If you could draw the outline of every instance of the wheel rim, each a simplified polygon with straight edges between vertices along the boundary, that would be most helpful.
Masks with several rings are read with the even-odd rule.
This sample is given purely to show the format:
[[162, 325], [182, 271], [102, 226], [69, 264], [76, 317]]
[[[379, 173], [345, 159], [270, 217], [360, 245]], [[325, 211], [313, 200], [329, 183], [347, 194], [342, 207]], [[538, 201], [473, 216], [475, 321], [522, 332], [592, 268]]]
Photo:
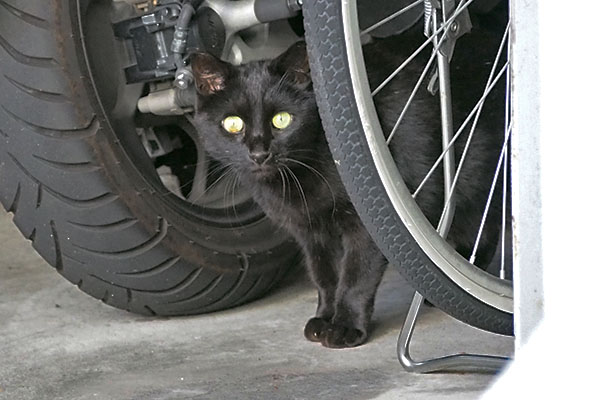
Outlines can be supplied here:
[[[464, 258], [442, 238], [421, 211], [403, 180], [390, 152], [387, 141], [390, 137], [386, 138], [377, 115], [370, 86], [366, 78], [367, 74], [362, 51], [361, 40], [356, 1], [342, 1], [342, 15], [351, 83], [365, 136], [379, 176], [396, 212], [415, 240], [427, 255], [448, 278], [479, 300], [495, 308], [509, 313], [513, 313], [513, 297], [512, 282], [497, 277], [483, 271]], [[507, 160], [506, 145], [510, 136], [510, 128], [505, 121], [505, 140], [500, 162], [507, 168]], [[471, 3], [462, 1], [457, 7], [458, 12]], [[481, 109], [489, 89], [481, 101], [476, 104]], [[506, 194], [506, 171], [503, 175], [504, 182], [503, 191]], [[499, 73], [494, 80], [492, 86], [496, 84], [501, 74]], [[457, 132], [461, 132], [466, 126], [466, 121]], [[417, 86], [421, 82], [425, 74], [422, 75]], [[497, 167], [495, 177], [501, 169]], [[506, 65], [501, 71], [508, 70]], [[444, 159], [442, 154], [438, 161]], [[408, 7], [421, 2], [417, 1]], [[375, 94], [381, 89], [377, 87]], [[507, 88], [510, 83], [507, 78]]]

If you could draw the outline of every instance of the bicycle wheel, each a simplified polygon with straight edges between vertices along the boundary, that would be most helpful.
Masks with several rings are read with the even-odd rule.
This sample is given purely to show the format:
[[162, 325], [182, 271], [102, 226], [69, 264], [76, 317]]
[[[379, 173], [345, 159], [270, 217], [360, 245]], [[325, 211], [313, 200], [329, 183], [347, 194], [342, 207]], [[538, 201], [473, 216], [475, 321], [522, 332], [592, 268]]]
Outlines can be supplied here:
[[[417, 50], [407, 52], [402, 62], [381, 52], [369, 51], [369, 45], [362, 47], [361, 42], [373, 27], [361, 27], [356, 2], [332, 2], [325, 0], [308, 0], [304, 7], [306, 38], [314, 85], [321, 115], [332, 153], [347, 190], [364, 224], [390, 263], [396, 265], [417, 291], [441, 309], [456, 318], [475, 327], [502, 334], [513, 334], [513, 294], [507, 263], [506, 216], [510, 211], [508, 196], [509, 163], [507, 149], [511, 131], [507, 113], [509, 100], [499, 88], [509, 88], [508, 64], [509, 58], [505, 53], [509, 31], [507, 22], [499, 29], [497, 20], [502, 14], [481, 16], [480, 25], [493, 25], [499, 41], [490, 54], [472, 55], [472, 47], [459, 51], [468, 37], [477, 38], [476, 32], [458, 39], [451, 70], [443, 71], [439, 59], [441, 53], [449, 59], [453, 49], [444, 48], [445, 39], [461, 29], [456, 25], [473, 0], [458, 2], [453, 9], [425, 11], [425, 21], [429, 18], [430, 34], [417, 44], [409, 43]], [[423, 123], [429, 130], [434, 122], [440, 134], [440, 145], [432, 155], [430, 146], [422, 156], [428, 166], [425, 176], [412, 177], [393, 153], [394, 136], [402, 138], [404, 129]], [[487, 187], [469, 187], [468, 162], [474, 151], [483, 150], [476, 142], [482, 132], [494, 131], [499, 139], [495, 151], [487, 155], [483, 168], [489, 181]], [[380, 107], [390, 105], [388, 83], [399, 79], [417, 82], [403, 93], [393, 92], [401, 105], [393, 119], [379, 117]], [[453, 213], [455, 221], [467, 215], [479, 214], [478, 226], [459, 232], [452, 220]], [[420, 198], [427, 189], [442, 194], [442, 204], [433, 205], [434, 213]], [[430, 89], [435, 86], [436, 72], [443, 101], [437, 100], [421, 87], [426, 77], [430, 78]], [[397, 61], [382, 78], [369, 73], [373, 59], [380, 65]], [[474, 66], [485, 67], [487, 78], [475, 84]], [[493, 272], [492, 257], [500, 258], [497, 276]], [[450, 101], [473, 95], [469, 108], [461, 101]], [[451, 96], [449, 75], [463, 77], [452, 82]], [[453, 129], [452, 118], [461, 122], [457, 130]], [[457, 193], [466, 188], [472, 198]], [[399, 10], [384, 21], [390, 21], [403, 11]], [[438, 72], [429, 71], [436, 60]], [[431, 56], [427, 57], [424, 50], [432, 47]], [[403, 36], [384, 40], [403, 41]], [[405, 8], [418, 6], [419, 0]], [[490, 49], [489, 44], [476, 49]], [[485, 252], [481, 246], [485, 241], [487, 245]], [[451, 158], [454, 150], [459, 157]], [[388, 98], [387, 102], [380, 100], [381, 96]]]

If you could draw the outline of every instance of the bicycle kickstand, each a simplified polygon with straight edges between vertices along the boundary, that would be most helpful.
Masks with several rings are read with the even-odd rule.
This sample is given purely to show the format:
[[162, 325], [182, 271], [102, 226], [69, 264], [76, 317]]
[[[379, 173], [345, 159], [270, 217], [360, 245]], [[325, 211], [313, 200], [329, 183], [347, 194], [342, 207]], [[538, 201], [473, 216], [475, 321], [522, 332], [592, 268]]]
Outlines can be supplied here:
[[404, 325], [401, 330], [398, 340], [397, 347], [397, 353], [399, 361], [402, 366], [406, 371], [420, 373], [425, 373], [438, 371], [453, 370], [464, 368], [478, 368], [495, 371], [499, 370], [511, 359], [507, 357], [489, 355], [469, 354], [457, 354], [440, 357], [422, 361], [414, 361], [409, 353], [409, 346], [414, 330], [417, 317], [424, 300], [423, 296], [415, 291]]

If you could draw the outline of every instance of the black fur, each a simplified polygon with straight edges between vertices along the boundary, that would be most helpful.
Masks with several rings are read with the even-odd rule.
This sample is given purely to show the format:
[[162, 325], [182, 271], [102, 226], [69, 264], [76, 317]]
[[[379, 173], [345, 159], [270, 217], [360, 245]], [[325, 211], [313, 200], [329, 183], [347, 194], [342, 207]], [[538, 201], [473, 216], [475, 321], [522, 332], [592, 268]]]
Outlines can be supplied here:
[[[358, 346], [366, 341], [377, 288], [385, 268], [386, 261], [364, 228], [343, 187], [328, 148], [312, 90], [304, 46], [301, 42], [273, 61], [253, 62], [236, 68], [205, 54], [193, 56], [192, 64], [199, 93], [195, 121], [208, 153], [238, 174], [239, 180], [269, 217], [295, 237], [304, 252], [308, 272], [318, 291], [318, 305], [315, 317], [309, 320], [304, 331], [306, 338], [334, 348]], [[439, 108], [436, 98], [422, 91], [417, 100], [417, 110], [426, 110], [421, 114], [408, 114], [407, 125], [392, 147], [401, 170], [409, 186], [413, 190], [440, 152], [439, 131]], [[457, 210], [456, 224], [449, 238], [458, 248], [467, 247], [474, 237], [473, 228], [478, 208], [472, 206], [470, 197], [480, 197], [472, 182], [479, 184], [482, 180], [479, 175], [489, 176], [489, 168], [479, 168], [478, 160], [469, 163], [467, 173], [471, 183], [457, 187], [460, 197], [468, 203]], [[403, 104], [396, 96], [404, 97], [412, 87], [414, 73], [410, 70], [386, 88], [375, 100], [385, 129], [388, 133]], [[396, 42], [387, 40], [368, 46], [365, 50], [371, 59], [377, 59], [381, 64], [369, 70], [372, 81], [381, 80], [386, 72], [398, 65], [405, 51], [398, 51]], [[417, 199], [432, 222], [438, 220], [444, 195], [439, 186], [428, 185]], [[232, 134], [222, 129], [221, 120], [230, 115], [240, 116], [245, 122], [245, 130], [239, 134]], [[280, 131], [272, 126], [271, 119], [279, 111], [286, 111], [294, 116], [289, 128]], [[272, 154], [266, 163], [260, 164], [252, 160], [262, 153]], [[496, 240], [493, 232], [483, 245]], [[432, 178], [439, 182], [442, 176], [438, 174]], [[411, 76], [410, 82], [402, 81], [405, 76]]]

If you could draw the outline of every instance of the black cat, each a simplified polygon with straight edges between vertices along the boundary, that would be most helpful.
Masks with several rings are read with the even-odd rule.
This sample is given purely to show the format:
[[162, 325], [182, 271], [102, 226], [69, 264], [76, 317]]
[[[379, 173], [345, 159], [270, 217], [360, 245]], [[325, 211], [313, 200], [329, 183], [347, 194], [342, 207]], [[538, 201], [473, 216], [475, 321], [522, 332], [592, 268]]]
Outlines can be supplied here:
[[[315, 317], [308, 321], [304, 330], [306, 338], [328, 347], [339, 348], [356, 346], [366, 342], [376, 292], [386, 265], [386, 261], [363, 226], [344, 189], [329, 151], [321, 124], [312, 87], [305, 47], [301, 41], [273, 61], [252, 62], [237, 68], [205, 53], [195, 54], [191, 59], [198, 95], [195, 122], [208, 153], [217, 160], [235, 169], [243, 186], [249, 191], [268, 216], [295, 237], [304, 252], [308, 272], [318, 291], [318, 305]], [[409, 124], [415, 124], [409, 134], [401, 134], [392, 148], [410, 187], [424, 176], [440, 152], [439, 135], [439, 107], [435, 98], [426, 93], [419, 97], [432, 111], [425, 113], [425, 121], [409, 114]], [[401, 77], [388, 86], [377, 99], [384, 127], [388, 132], [401, 108], [400, 102], [391, 98], [392, 94], [409, 91], [412, 85], [403, 83]], [[392, 45], [384, 40], [365, 49], [367, 53], [372, 52], [384, 64], [369, 75], [376, 81], [389, 69], [398, 65], [398, 51], [385, 48]], [[432, 210], [426, 213], [432, 222], [439, 217], [443, 196], [442, 189], [429, 186], [416, 200]], [[468, 240], [453, 240], [459, 248], [473, 239], [471, 218], [466, 215], [473, 210], [468, 208], [456, 212], [466, 222], [454, 230], [454, 236], [470, 233]], [[473, 195], [464, 185], [456, 189], [463, 198]], [[493, 233], [481, 247], [495, 241]], [[419, 156], [423, 151], [431, 153], [424, 157]], [[426, 147], [415, 151], [416, 144]]]

